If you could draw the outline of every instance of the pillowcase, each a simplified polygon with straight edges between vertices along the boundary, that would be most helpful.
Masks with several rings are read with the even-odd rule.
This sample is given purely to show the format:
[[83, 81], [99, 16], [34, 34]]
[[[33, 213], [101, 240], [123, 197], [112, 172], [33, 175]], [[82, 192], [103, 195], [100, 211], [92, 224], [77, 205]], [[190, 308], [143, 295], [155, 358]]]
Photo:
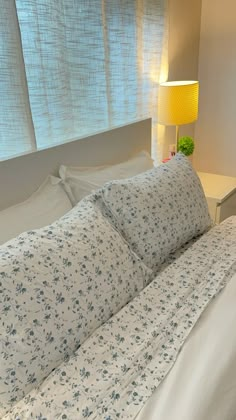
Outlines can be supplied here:
[[15, 237], [22, 232], [32, 229], [43, 227], [53, 222], [70, 210], [72, 207], [71, 203], [66, 193], [63, 188], [61, 179], [50, 175], [39, 188], [36, 192], [35, 192], [25, 201], [5, 209], [0, 212], [0, 244], [1, 244]]
[[108, 319], [136, 295], [143, 287], [151, 273], [131, 250], [119, 234], [103, 216], [98, 208], [90, 202], [83, 200], [80, 204], [51, 226], [27, 232], [0, 247], [1, 292], [0, 297], [0, 342], [1, 352], [0, 375], [0, 418], [15, 403], [19, 400], [42, 380], [67, 357], [73, 353], [95, 329]]
[[59, 172], [60, 176], [64, 182], [65, 188], [73, 204], [75, 204], [83, 198], [104, 185], [106, 182], [111, 180], [128, 178], [150, 169], [153, 167], [153, 161], [147, 152], [143, 151], [133, 158], [127, 161], [111, 166], [89, 167], [67, 167], [63, 165], [60, 167]]
[[182, 154], [178, 154], [170, 161], [142, 174], [127, 180], [114, 181], [105, 185], [101, 192], [104, 203], [108, 210], [107, 215], [111, 214], [111, 220], [124, 236], [134, 251], [141, 257], [145, 264], [156, 272], [164, 260], [174, 251], [194, 237], [204, 232], [211, 224], [207, 203], [199, 178], [193, 169], [187, 157]]

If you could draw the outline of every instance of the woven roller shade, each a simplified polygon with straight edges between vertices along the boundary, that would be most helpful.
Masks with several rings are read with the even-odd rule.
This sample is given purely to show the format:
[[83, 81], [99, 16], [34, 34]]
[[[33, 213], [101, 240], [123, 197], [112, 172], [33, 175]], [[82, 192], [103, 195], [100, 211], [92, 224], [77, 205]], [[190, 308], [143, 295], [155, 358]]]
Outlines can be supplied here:
[[1, 94], [0, 109], [0, 160], [21, 154], [78, 139], [102, 131], [148, 117], [152, 117], [153, 125], [153, 151], [157, 144], [155, 124], [157, 124], [157, 98], [161, 69], [167, 56], [167, 44], [166, 12], [167, 4], [165, 0], [5, 0], [0, 0], [0, 90]]

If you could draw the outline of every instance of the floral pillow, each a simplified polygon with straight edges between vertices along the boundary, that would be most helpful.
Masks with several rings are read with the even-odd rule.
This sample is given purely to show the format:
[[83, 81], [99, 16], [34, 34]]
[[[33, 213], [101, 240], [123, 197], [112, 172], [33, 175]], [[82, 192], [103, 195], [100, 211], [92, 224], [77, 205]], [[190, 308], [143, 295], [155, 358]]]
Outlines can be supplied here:
[[125, 180], [114, 181], [106, 184], [101, 192], [103, 201], [108, 210], [106, 214], [111, 214], [111, 220], [120, 231], [136, 253], [141, 257], [145, 264], [156, 272], [165, 259], [174, 251], [194, 237], [202, 233], [212, 224], [208, 211], [208, 207], [200, 181], [187, 158], [182, 154], [178, 154], [168, 162], [135, 177]]
[[149, 278], [150, 272], [122, 239], [118, 233], [102, 215], [99, 209], [93, 203], [85, 199], [67, 214], [48, 227], [24, 233], [0, 248], [0, 341], [1, 351], [0, 374], [0, 416], [35, 386], [66, 358], [76, 350], [94, 330], [108, 319], [137, 294]]

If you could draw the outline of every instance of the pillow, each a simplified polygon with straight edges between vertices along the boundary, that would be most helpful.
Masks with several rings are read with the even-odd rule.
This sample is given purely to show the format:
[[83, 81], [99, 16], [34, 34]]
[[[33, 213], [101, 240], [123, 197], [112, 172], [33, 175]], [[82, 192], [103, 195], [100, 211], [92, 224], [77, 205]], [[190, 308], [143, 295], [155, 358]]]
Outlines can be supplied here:
[[0, 297], [0, 342], [1, 352], [0, 375], [0, 416], [34, 387], [67, 357], [73, 353], [95, 329], [108, 319], [136, 295], [143, 287], [151, 273], [131, 250], [118, 233], [102, 215], [98, 207], [88, 200], [83, 200], [80, 204], [51, 226], [24, 233], [6, 244], [0, 247], [1, 292]]
[[194, 237], [202, 233], [212, 224], [208, 211], [208, 207], [200, 181], [187, 158], [182, 154], [178, 154], [170, 161], [142, 174], [127, 180], [114, 181], [105, 185], [101, 192], [104, 203], [111, 215], [112, 221], [130, 244], [133, 250], [141, 257], [145, 264], [156, 272], [169, 254]]
[[66, 193], [63, 188], [61, 179], [49, 175], [47, 178], [37, 191], [35, 192], [25, 201], [3, 210], [0, 213], [0, 244], [1, 244], [17, 236], [18, 234], [28, 230], [42, 227], [51, 223], [69, 211], [72, 207], [71, 203]]
[[95, 190], [103, 186], [106, 182], [111, 180], [128, 178], [150, 169], [153, 167], [153, 161], [147, 152], [143, 151], [133, 158], [127, 161], [111, 166], [89, 167], [67, 167], [63, 165], [60, 167], [59, 172], [60, 176], [64, 182], [65, 188], [73, 204], [75, 204], [83, 198]]

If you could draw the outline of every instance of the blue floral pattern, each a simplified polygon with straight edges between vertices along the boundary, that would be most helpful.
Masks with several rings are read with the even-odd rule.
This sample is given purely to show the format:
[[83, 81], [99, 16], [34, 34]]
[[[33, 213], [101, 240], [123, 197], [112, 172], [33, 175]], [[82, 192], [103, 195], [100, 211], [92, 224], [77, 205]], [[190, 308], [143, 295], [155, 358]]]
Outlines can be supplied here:
[[50, 419], [59, 419], [78, 420], [87, 418], [97, 420], [134, 419], [147, 400], [165, 377], [174, 363], [185, 340], [211, 299], [219, 293], [236, 271], [236, 216], [213, 228], [199, 239], [175, 261], [163, 271], [133, 300], [94, 332], [83, 344], [68, 361], [64, 362], [48, 376], [42, 384], [34, 389], [5, 416], [3, 420]]
[[142, 258], [146, 265], [156, 272], [171, 252], [176, 250], [188, 241], [206, 231], [211, 225], [211, 221], [208, 211], [208, 207], [200, 181], [187, 158], [183, 154], [178, 154], [167, 163], [129, 179], [113, 181], [105, 185], [101, 192], [104, 203], [110, 213], [110, 220], [122, 234], [130, 244], [133, 250]]
[[48, 375], [56, 367], [79, 347], [92, 332], [119, 310], [143, 288], [151, 273], [131, 250], [118, 233], [102, 215], [99, 209], [93, 203], [85, 199], [58, 221], [47, 227], [25, 233], [0, 248], [0, 340], [1, 352], [0, 375], [0, 416]]

